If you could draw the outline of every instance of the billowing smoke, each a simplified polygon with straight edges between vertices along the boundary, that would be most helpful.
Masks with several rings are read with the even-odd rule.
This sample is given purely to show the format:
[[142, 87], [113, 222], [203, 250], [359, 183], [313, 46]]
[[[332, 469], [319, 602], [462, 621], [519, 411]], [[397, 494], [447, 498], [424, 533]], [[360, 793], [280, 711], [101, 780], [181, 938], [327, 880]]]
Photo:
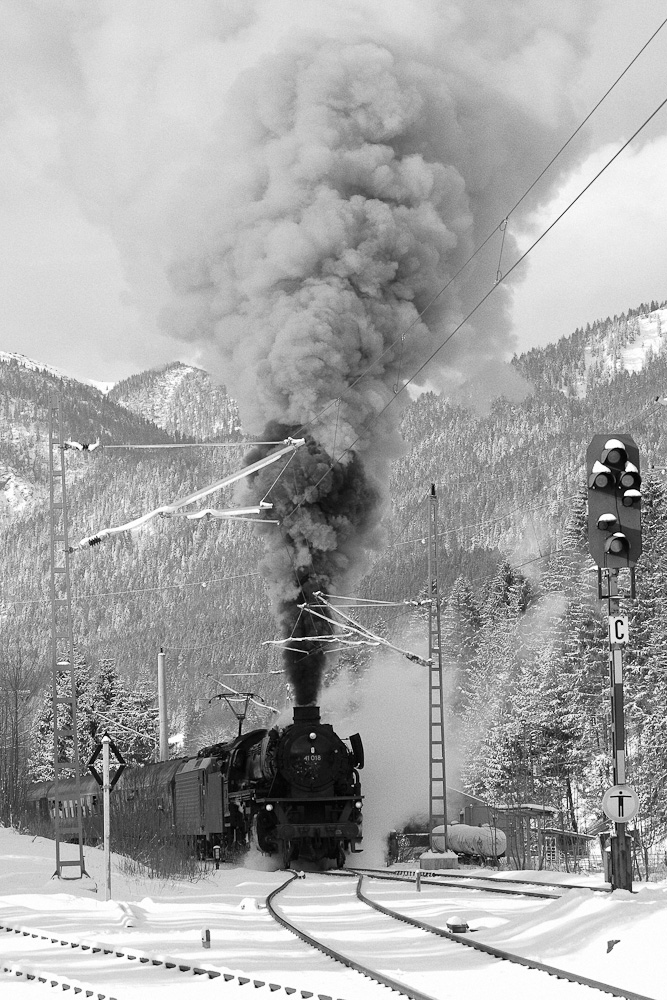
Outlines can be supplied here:
[[[328, 646], [317, 639], [332, 635], [325, 607], [318, 613], [310, 610], [321, 603], [320, 596], [329, 596], [334, 581], [344, 580], [358, 560], [358, 549], [368, 530], [377, 499], [377, 492], [368, 481], [360, 459], [353, 453], [347, 462], [334, 462], [315, 439], [308, 436], [305, 443], [289, 461], [285, 474], [276, 477], [275, 466], [270, 466], [253, 477], [252, 488], [274, 504], [269, 516], [280, 518], [280, 532], [265, 533], [266, 556], [262, 568], [269, 587], [284, 636], [289, 639], [284, 654], [285, 665], [296, 703], [307, 704], [317, 700]], [[265, 431], [272, 440], [293, 436], [299, 429], [269, 422]], [[271, 448], [259, 447], [248, 454], [248, 462], [254, 462], [269, 452]]]
[[[59, 12], [45, 0], [12, 5], [22, 30], [37, 43], [32, 91], [36, 102], [58, 121], [59, 174], [70, 178], [92, 217], [112, 230], [138, 304], [196, 360], [222, 379], [238, 401], [245, 429], [263, 436], [267, 420], [304, 431], [309, 438], [271, 496], [283, 519], [279, 543], [268, 553], [265, 570], [286, 635], [317, 636], [315, 623], [298, 606], [358, 575], [386, 487], [390, 459], [400, 452], [398, 426], [405, 395], [399, 390], [497, 276], [499, 243], [443, 291], [479, 243], [496, 227], [571, 130], [571, 114], [564, 96], [590, 16], [576, 0], [527, 6], [522, 0], [393, 0], [191, 0], [116, 0], [93, 5], [72, 0]], [[435, 388], [462, 381], [473, 371], [490, 371], [511, 349], [504, 287], [422, 375]], [[299, 701], [315, 698], [323, 651], [304, 642], [291, 670]], [[511, 224], [503, 247], [506, 261], [515, 251]], [[48, 66], [62, 69], [49, 83]]]
[[[203, 191], [210, 191], [227, 149], [241, 168], [209, 210], [208, 226], [199, 216], [184, 230], [183, 249], [170, 268], [169, 277], [180, 301], [164, 316], [172, 334], [204, 345], [239, 397], [246, 424], [259, 429], [267, 419], [306, 429], [310, 440], [272, 495], [282, 524], [264, 566], [285, 636], [291, 638], [287, 665], [298, 703], [316, 699], [327, 645], [316, 640], [331, 628], [303, 608], [362, 565], [366, 528], [379, 517], [374, 506], [385, 484], [389, 456], [397, 454], [402, 385], [460, 318], [477, 286], [456, 285], [438, 294], [473, 252], [480, 224], [486, 225], [499, 197], [495, 185], [507, 165], [510, 139], [535, 127], [519, 104], [456, 71], [444, 53], [394, 37], [342, 39], [324, 31], [283, 43], [282, 49], [243, 74], [233, 87], [222, 124], [225, 141], [213, 141], [206, 163], [195, 174]], [[492, 325], [468, 331], [458, 357], [473, 354], [481, 366], [494, 356], [506, 330], [501, 295]]]

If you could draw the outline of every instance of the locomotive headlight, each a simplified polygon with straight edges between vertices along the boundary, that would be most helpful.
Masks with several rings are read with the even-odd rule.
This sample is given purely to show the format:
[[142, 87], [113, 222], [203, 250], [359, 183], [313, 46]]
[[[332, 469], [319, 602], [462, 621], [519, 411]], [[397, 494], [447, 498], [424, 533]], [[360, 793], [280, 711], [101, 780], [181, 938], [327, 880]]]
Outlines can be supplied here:
[[265, 807], [266, 811], [269, 812], [273, 811], [274, 808], [272, 804], [271, 803], [267, 803]]
[[359, 801], [355, 801], [354, 805], [356, 809], [361, 809], [362, 805], [362, 801], [358, 800]]
[[316, 739], [317, 734], [313, 732], [312, 731], [309, 735], [309, 737], [311, 741]]

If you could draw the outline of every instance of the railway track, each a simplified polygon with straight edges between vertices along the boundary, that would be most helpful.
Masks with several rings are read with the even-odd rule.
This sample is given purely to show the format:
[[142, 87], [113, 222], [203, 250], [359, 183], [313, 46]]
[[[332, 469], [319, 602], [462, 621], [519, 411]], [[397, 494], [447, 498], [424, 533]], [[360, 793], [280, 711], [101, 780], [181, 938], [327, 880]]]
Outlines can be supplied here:
[[[585, 888], [594, 892], [607, 894], [611, 893], [611, 886], [607, 884], [603, 885], [581, 885], [569, 883], [550, 882], [546, 883], [538, 881], [532, 882], [528, 879], [505, 877], [501, 878], [497, 876], [480, 874], [476, 872], [467, 872], [463, 870], [441, 870], [432, 872], [427, 876], [443, 883], [451, 881], [472, 882], [483, 882], [491, 886], [501, 887], [505, 885], [528, 887], [534, 886], [545, 892], [551, 889], [560, 889], [567, 890]], [[390, 874], [415, 876], [415, 869], [392, 869]], [[359, 869], [366, 874], [375, 874], [376, 870], [368, 869]], [[381, 875], [384, 870], [378, 870]]]
[[429, 872], [425, 870], [405, 869], [400, 870], [372, 869], [352, 869], [332, 870], [325, 874], [356, 876], [361, 874], [375, 878], [393, 881], [416, 882], [419, 875], [419, 882], [423, 885], [449, 885], [457, 888], [472, 889], [483, 889], [483, 891], [505, 895], [515, 895], [539, 898], [558, 898], [563, 895], [563, 891], [585, 888], [595, 892], [610, 894], [610, 886], [583, 886], [564, 883], [551, 883], [531, 882], [527, 880], [506, 878], [500, 879], [492, 876], [446, 871]]
[[[273, 891], [266, 900], [269, 912], [279, 923], [308, 944], [350, 969], [413, 1000], [435, 1000], [471, 992], [471, 974], [493, 974], [497, 992], [518, 998], [539, 996], [543, 1000], [592, 1000], [601, 992], [631, 1000], [652, 1000], [645, 996], [513, 954], [471, 939], [468, 935], [452, 932], [415, 919], [370, 899], [361, 887], [366, 876], [360, 874], [353, 886], [351, 878], [322, 879], [324, 904], [320, 913], [313, 914], [312, 893], [304, 893], [299, 900], [298, 877], [295, 872], [284, 884]], [[358, 935], [350, 932], [350, 928], [356, 928]], [[398, 961], [402, 968], [392, 967]]]
[[475, 889], [502, 895], [519, 896], [541, 899], [555, 899], [560, 897], [563, 893], [558, 891], [561, 887], [540, 886], [540, 888], [534, 887], [529, 883], [519, 883], [522, 887], [505, 887], [501, 884], [488, 885], [494, 880], [490, 879], [461, 879], [451, 878], [444, 881], [437, 875], [425, 874], [420, 871], [387, 872], [383, 870], [367, 869], [342, 869], [323, 873], [328, 876], [345, 875], [357, 877], [361, 875], [375, 878], [386, 881], [417, 883], [424, 886], [431, 885], [448, 886], [470, 890]]
[[[327, 983], [319, 989], [300, 989], [283, 983], [292, 977], [287, 974], [264, 976], [243, 975], [197, 959], [182, 959], [95, 939], [77, 939], [29, 926], [0, 923], [0, 970], [6, 974], [94, 1000], [123, 1000], [127, 987], [140, 988], [146, 1000], [179, 1000], [184, 996], [230, 1000], [243, 996], [328, 1000], [387, 1000], [386, 987], [411, 1000], [441, 1000], [470, 992], [472, 984], [494, 983], [491, 992], [520, 999], [538, 996], [547, 1000], [594, 1000], [599, 991], [629, 1000], [646, 1000], [650, 998], [493, 948], [467, 934], [460, 934], [401, 912], [401, 902], [388, 882], [409, 881], [408, 877], [343, 872], [338, 879], [309, 874], [309, 886], [294, 873], [267, 896], [266, 921], [271, 917], [307, 945], [349, 970], [339, 983], [336, 971], [326, 972], [327, 964], [308, 963], [310, 985]], [[430, 879], [423, 884], [430, 886], [444, 888], [442, 880]], [[420, 897], [408, 892], [408, 910]], [[541, 905], [526, 898], [524, 905], [530, 908]], [[314, 895], [311, 878], [320, 882]], [[447, 888], [460, 888], [448, 881]]]
[[[121, 948], [95, 941], [75, 940], [31, 927], [0, 924], [0, 971], [8, 975], [97, 1000], [121, 1000], [129, 984], [135, 991], [138, 985], [148, 998], [153, 993], [161, 998], [181, 997], [189, 995], [188, 983], [195, 979], [202, 981], [217, 981], [215, 996], [219, 997], [219, 986], [224, 983], [224, 1000], [247, 997], [250, 985], [253, 997], [290, 997], [294, 1000], [306, 1000], [316, 997], [320, 1000], [334, 1000], [331, 996], [234, 973], [215, 967], [158, 954], [151, 954], [129, 947]], [[63, 963], [63, 950], [68, 954]]]

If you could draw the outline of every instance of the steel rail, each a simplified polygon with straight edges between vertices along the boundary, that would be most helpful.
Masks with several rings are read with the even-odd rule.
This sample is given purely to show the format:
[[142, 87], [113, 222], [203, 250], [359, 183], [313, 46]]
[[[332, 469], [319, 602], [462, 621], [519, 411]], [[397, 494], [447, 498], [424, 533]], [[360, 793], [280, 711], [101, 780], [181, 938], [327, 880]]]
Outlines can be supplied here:
[[463, 936], [466, 932], [457, 933], [430, 925], [392, 910], [370, 899], [362, 893], [361, 887], [364, 877], [363, 873], [359, 878], [356, 891], [358, 899], [377, 911], [414, 927], [460, 944], [504, 961], [548, 974], [552, 976], [607, 993], [625, 1000], [656, 1000], [643, 994], [627, 990], [561, 969], [551, 965], [526, 958], [496, 947], [471, 940]]
[[[556, 888], [568, 890], [584, 888], [589, 889], [594, 892], [605, 893], [610, 893], [611, 889], [610, 885], [599, 886], [554, 882], [542, 883], [538, 881], [533, 881], [515, 878], [508, 878], [498, 879], [491, 875], [480, 875], [460, 872], [453, 874], [445, 870], [432, 872], [433, 877], [445, 881], [449, 879], [477, 879], [492, 882], [499, 884], [509, 883], [513, 885], [531, 885]], [[407, 874], [410, 870], [405, 870]]]
[[436, 1000], [432, 996], [424, 993], [364, 965], [325, 944], [297, 926], [281, 914], [274, 908], [273, 901], [276, 896], [285, 889], [298, 877], [297, 873], [291, 873], [291, 877], [267, 896], [267, 908], [272, 917], [282, 926], [308, 945], [316, 949], [335, 961], [396, 992], [413, 1000]]
[[[459, 881], [463, 883], [468, 880], [477, 880], [491, 883], [493, 887], [487, 891], [503, 891], [501, 887], [506, 884], [529, 887], [534, 886], [544, 889], [548, 888], [568, 890], [581, 889], [588, 889], [593, 892], [609, 894], [611, 890], [609, 885], [601, 886], [583, 885], [553, 882], [544, 883], [528, 880], [507, 878], [499, 879], [489, 875], [481, 875], [441, 870], [430, 871], [421, 869], [422, 884], [443, 884], [450, 882], [458, 887]], [[344, 871], [355, 875], [360, 873], [380, 878], [410, 879], [414, 880], [417, 869], [394, 869], [390, 871], [383, 869], [372, 869], [344, 869]], [[539, 896], [540, 892], [528, 888], [526, 894]], [[558, 898], [553, 894], [543, 893], [545, 898]], [[509, 889], [508, 894], [521, 894], [520, 891]], [[427, 883], [424, 877], [433, 880]]]
[[[107, 945], [100, 941], [71, 940], [37, 928], [0, 923], [0, 931], [55, 944], [72, 949], [79, 949], [84, 953], [104, 955], [135, 962], [137, 967], [162, 967], [166, 970], [188, 973], [211, 980], [216, 979], [240, 985], [252, 984], [257, 989], [267, 986], [272, 993], [280, 989], [306, 999], [313, 996], [312, 991], [301, 990], [262, 980], [209, 967], [195, 961], [179, 959], [173, 956], [155, 955], [133, 948], [121, 948]], [[27, 967], [32, 960], [16, 962], [9, 960], [0, 959], [0, 971], [10, 975], [23, 976], [28, 979], [47, 983], [52, 986], [60, 985], [64, 989], [73, 988], [74, 992], [85, 991], [86, 996], [93, 996], [102, 1000], [117, 1000], [112, 995], [96, 987], [91, 991], [88, 983], [76, 981], [65, 975]]]
[[[494, 886], [466, 885], [464, 880], [458, 882], [452, 881], [447, 883], [453, 887], [469, 890], [474, 890], [511, 896], [522, 896], [540, 899], [555, 899], [560, 898], [559, 894], [552, 892], [546, 892], [528, 888], [522, 889], [504, 888], [498, 885]], [[344, 869], [342, 873], [356, 876], [365, 875], [386, 881], [405, 882], [414, 882], [416, 878], [416, 872], [402, 873], [386, 873], [381, 870], [365, 869]], [[428, 885], [443, 886], [447, 884], [436, 877], [430, 877], [424, 878], [422, 874], [420, 881], [422, 885]], [[331, 875], [341, 874], [333, 870], [322, 874]]]

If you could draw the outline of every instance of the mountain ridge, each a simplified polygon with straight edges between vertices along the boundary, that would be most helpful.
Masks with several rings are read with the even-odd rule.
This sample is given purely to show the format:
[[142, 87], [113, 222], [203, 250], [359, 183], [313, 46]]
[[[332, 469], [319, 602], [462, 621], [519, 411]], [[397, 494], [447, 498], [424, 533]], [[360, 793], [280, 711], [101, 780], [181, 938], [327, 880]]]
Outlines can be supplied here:
[[[586, 698], [575, 726], [580, 756], [593, 738], [602, 746], [606, 738], [606, 658], [596, 637], [602, 626], [586, 539], [585, 451], [595, 432], [630, 432], [639, 444], [645, 485], [645, 553], [638, 569], [638, 601], [630, 611], [632, 632], [644, 638], [629, 653], [628, 712], [637, 727], [657, 716], [667, 644], [667, 618], [657, 600], [667, 539], [664, 483], [649, 467], [667, 464], [666, 410], [654, 401], [667, 387], [667, 351], [647, 348], [635, 356], [638, 333], [657, 343], [659, 306], [599, 322], [548, 347], [527, 352], [513, 362], [534, 388], [520, 403], [498, 397], [483, 415], [428, 392], [406, 405], [402, 422], [406, 453], [393, 463], [384, 528], [385, 545], [371, 554], [357, 594], [392, 606], [355, 612], [372, 631], [423, 653], [428, 629], [424, 609], [405, 602], [428, 596], [426, 499], [434, 482], [438, 501], [439, 577], [449, 689], [454, 691], [456, 737], [467, 752], [466, 787], [486, 794], [492, 786], [490, 762], [502, 773], [504, 755], [519, 752], [522, 717], [544, 731], [568, 732], [567, 700]], [[236, 724], [209, 703], [216, 680], [244, 685], [227, 674], [251, 673], [253, 692], [272, 706], [290, 699], [275, 644], [276, 628], [261, 574], [262, 538], [250, 525], [173, 518], [76, 553], [71, 560], [74, 630], [90, 665], [112, 658], [127, 687], [153, 683], [156, 652], [164, 647], [170, 663], [169, 699], [171, 731], [185, 733], [185, 750], [195, 750], [225, 732], [233, 736]], [[21, 512], [6, 510], [0, 535], [0, 601], [6, 650], [47, 690], [49, 570], [46, 445], [49, 392], [62, 392], [67, 436], [80, 441], [180, 442], [187, 436], [241, 436], [229, 398], [220, 417], [221, 387], [206, 388], [206, 373], [178, 364], [133, 377], [116, 395], [132, 403], [133, 411], [89, 387], [0, 359], [0, 460], [36, 492]], [[240, 461], [236, 448], [66, 454], [73, 540], [118, 523], [218, 480]], [[363, 672], [372, 652], [351, 647], [329, 666], [327, 684], [343, 670], [352, 678]], [[167, 384], [171, 413], [155, 410], [155, 399]], [[255, 707], [246, 724], [265, 725], [267, 716]], [[234, 491], [222, 490], [215, 504], [232, 505]], [[585, 718], [599, 719], [593, 735], [585, 735]], [[146, 417], [149, 413], [173, 427], [173, 434]], [[501, 686], [516, 693], [510, 704]], [[574, 391], [585, 374], [585, 392]], [[532, 692], [541, 692], [539, 704], [531, 702]]]

